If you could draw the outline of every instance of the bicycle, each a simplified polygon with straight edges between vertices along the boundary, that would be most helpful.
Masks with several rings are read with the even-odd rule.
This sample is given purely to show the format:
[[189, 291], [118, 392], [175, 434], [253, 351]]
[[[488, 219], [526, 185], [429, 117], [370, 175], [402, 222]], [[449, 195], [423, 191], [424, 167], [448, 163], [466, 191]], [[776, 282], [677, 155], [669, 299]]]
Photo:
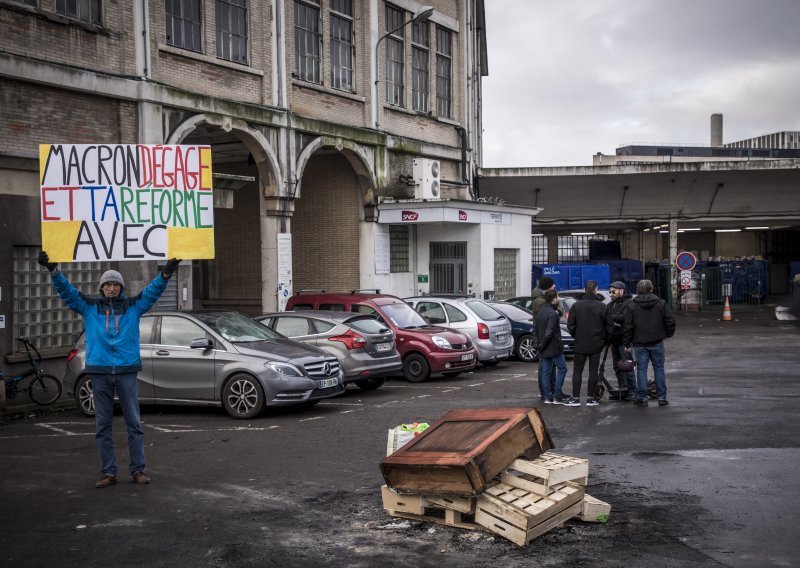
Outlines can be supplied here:
[[42, 360], [41, 355], [35, 345], [25, 337], [17, 337], [17, 341], [23, 344], [31, 366], [30, 370], [19, 375], [7, 376], [0, 370], [0, 376], [5, 384], [6, 399], [13, 399], [25, 389], [20, 387], [21, 382], [29, 377], [33, 377], [27, 388], [27, 393], [31, 400], [40, 405], [44, 406], [52, 404], [61, 396], [63, 387], [58, 379], [38, 367]]

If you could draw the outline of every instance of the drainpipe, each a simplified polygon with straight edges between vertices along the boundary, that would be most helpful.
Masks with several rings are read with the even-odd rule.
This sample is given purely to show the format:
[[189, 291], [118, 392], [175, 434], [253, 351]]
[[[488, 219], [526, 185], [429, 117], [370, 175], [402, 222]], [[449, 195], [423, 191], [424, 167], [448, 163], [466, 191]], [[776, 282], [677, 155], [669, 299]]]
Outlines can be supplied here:
[[473, 189], [469, 184], [467, 152], [469, 151], [468, 146], [468, 142], [466, 129], [458, 125], [453, 125], [459, 134], [461, 142], [461, 158], [462, 182], [470, 187], [470, 192], [474, 200], [475, 197]]

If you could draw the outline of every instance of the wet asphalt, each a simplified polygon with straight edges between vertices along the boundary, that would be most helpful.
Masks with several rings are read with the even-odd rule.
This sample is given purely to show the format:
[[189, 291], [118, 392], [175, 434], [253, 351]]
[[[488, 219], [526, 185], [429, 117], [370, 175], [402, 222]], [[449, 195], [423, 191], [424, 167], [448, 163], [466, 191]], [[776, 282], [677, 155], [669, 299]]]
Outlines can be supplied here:
[[[153, 484], [138, 487], [123, 475], [116, 486], [98, 491], [93, 484], [99, 474], [91, 421], [74, 409], [29, 414], [0, 424], [0, 563], [5, 566], [178, 566], [182, 567], [313, 566], [688, 566], [799, 566], [796, 539], [800, 531], [800, 449], [800, 327], [774, 320], [769, 309], [735, 309], [735, 322], [720, 322], [715, 314], [678, 314], [678, 333], [667, 344], [667, 376], [670, 406], [639, 408], [606, 399], [595, 409], [542, 406], [534, 382], [535, 366], [512, 361], [449, 379], [410, 384], [397, 377], [375, 392], [351, 391], [308, 410], [273, 411], [246, 423], [228, 418], [222, 410], [186, 407], [143, 407], [147, 458]], [[612, 504], [611, 518], [604, 524], [570, 522], [522, 547], [490, 534], [393, 519], [381, 508], [379, 463], [385, 453], [387, 428], [404, 422], [433, 421], [452, 408], [531, 406], [539, 408], [559, 452], [590, 459], [589, 493]], [[127, 463], [123, 420], [118, 416], [114, 425], [121, 471]]]

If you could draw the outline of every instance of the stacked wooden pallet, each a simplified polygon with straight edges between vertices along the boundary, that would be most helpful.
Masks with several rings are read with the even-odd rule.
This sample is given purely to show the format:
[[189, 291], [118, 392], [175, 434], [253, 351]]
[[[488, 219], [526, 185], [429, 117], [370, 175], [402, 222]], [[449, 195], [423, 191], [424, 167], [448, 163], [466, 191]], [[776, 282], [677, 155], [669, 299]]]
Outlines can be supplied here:
[[586, 521], [606, 522], [611, 506], [584, 493], [588, 478], [588, 460], [564, 455], [549, 451], [534, 459], [515, 459], [477, 495], [463, 496], [418, 493], [400, 493], [387, 486], [382, 487], [383, 506], [392, 516], [439, 523], [460, 528], [488, 530], [524, 547], [534, 538], [574, 518]]

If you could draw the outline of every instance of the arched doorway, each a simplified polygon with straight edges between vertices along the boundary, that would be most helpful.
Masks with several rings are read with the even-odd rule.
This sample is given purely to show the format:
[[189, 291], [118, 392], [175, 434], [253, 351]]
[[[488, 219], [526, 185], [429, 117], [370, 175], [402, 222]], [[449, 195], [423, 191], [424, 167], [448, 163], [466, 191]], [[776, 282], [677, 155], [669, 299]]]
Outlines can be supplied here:
[[299, 194], [292, 219], [292, 258], [294, 291], [309, 290], [352, 290], [360, 287], [359, 248], [359, 224], [363, 217], [363, 184], [350, 162], [343, 153], [332, 147], [323, 147], [314, 151], [303, 169]]

